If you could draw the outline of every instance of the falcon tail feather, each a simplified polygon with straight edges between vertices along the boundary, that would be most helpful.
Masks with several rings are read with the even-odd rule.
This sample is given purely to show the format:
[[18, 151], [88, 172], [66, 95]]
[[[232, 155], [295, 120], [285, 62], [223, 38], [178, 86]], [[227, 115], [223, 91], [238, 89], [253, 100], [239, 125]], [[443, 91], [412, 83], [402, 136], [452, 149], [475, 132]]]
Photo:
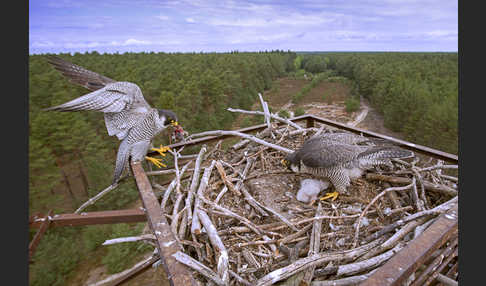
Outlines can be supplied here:
[[129, 148], [127, 148], [127, 144], [123, 144], [126, 142], [124, 141], [123, 140], [119, 147], [117, 154], [116, 162], [115, 166], [115, 170], [112, 184], [114, 184], [118, 182], [124, 170], [127, 166], [129, 157]]
[[381, 159], [402, 158], [406, 158], [413, 157], [414, 153], [411, 151], [403, 149], [398, 147], [390, 146], [376, 146], [378, 147], [373, 147], [363, 152], [358, 155], [358, 158], [363, 159]]

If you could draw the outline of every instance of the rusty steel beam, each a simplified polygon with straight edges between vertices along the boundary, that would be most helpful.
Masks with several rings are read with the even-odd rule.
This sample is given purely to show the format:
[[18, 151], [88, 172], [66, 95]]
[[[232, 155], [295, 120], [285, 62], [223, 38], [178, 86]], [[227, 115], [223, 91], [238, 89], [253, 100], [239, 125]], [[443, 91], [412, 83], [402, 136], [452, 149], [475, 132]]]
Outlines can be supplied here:
[[311, 128], [315, 126], [314, 118], [309, 116], [308, 118], [307, 116], [306, 123], [306, 128]]
[[[352, 127], [342, 123], [308, 114], [288, 119], [293, 122], [306, 121], [306, 127], [313, 127], [316, 121], [331, 126], [358, 134], [378, 138], [385, 139], [406, 149], [449, 162], [458, 163], [458, 156], [422, 145], [416, 144], [410, 142], [363, 129], [355, 127]], [[172, 144], [168, 147], [174, 148], [184, 146], [190, 146], [214, 141], [233, 136], [231, 135], [221, 135], [219, 136], [208, 136], [192, 140]], [[234, 130], [242, 133], [246, 133], [258, 131], [265, 129], [267, 125], [265, 123], [236, 130]], [[148, 155], [155, 155], [159, 153], [153, 151], [148, 153]], [[279, 122], [276, 124], [284, 124]]]
[[158, 252], [164, 269], [166, 273], [171, 286], [178, 285], [191, 285], [196, 286], [197, 284], [195, 280], [186, 266], [178, 262], [172, 255], [173, 254], [182, 249], [182, 247], [176, 239], [175, 235], [173, 234], [156, 197], [154, 193], [151, 185], [141, 165], [141, 162], [135, 162], [131, 161], [130, 164], [143, 205], [146, 213], [148, 224], [156, 238]]
[[44, 233], [45, 233], [49, 226], [51, 221], [50, 221], [49, 217], [52, 216], [53, 211], [49, 210], [48, 214], [44, 217], [44, 221], [40, 224], [40, 228], [39, 229], [34, 236], [32, 240], [29, 244], [29, 262], [32, 262], [32, 257]]
[[[87, 212], [79, 214], [70, 213], [66, 214], [58, 214], [51, 216], [50, 223], [50, 227], [69, 226], [79, 226], [99, 224], [127, 223], [132, 222], [141, 222], [146, 221], [145, 211], [139, 209], [129, 209], [125, 210], [115, 210], [107, 211]], [[47, 219], [41, 217], [35, 216], [30, 219], [29, 227], [34, 228], [40, 227]]]
[[415, 272], [420, 265], [437, 249], [441, 247], [458, 229], [458, 206], [457, 203], [450, 210], [443, 214], [419, 236], [413, 240], [405, 247], [391, 258], [382, 266], [375, 271], [370, 277], [359, 285], [362, 286], [397, 286], [402, 284], [411, 274]]

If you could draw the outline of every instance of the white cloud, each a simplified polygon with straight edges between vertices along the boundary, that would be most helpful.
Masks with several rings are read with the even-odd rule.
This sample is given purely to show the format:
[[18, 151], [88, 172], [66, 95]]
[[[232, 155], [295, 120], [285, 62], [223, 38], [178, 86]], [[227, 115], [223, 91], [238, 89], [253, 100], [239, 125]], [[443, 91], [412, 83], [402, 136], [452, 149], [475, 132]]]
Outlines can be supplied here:
[[315, 26], [333, 22], [345, 15], [338, 13], [331, 13], [323, 12], [319, 13], [305, 14], [296, 12], [284, 13], [279, 14], [275, 12], [269, 13], [265, 13], [261, 11], [258, 11], [254, 13], [253, 12], [251, 17], [247, 17], [240, 13], [227, 13], [223, 16], [217, 17], [212, 17], [205, 23], [214, 26], [223, 26], [246, 27], [264, 27], [297, 26]]
[[36, 41], [32, 43], [31, 47], [36, 48], [42, 48], [53, 47], [56, 45], [53, 42], [49, 41]]
[[91, 48], [100, 46], [100, 43], [98, 42], [78, 42], [76, 43], [68, 42], [63, 44], [64, 48]]
[[193, 23], [195, 23], [195, 20], [192, 18], [186, 18], [186, 20], [185, 18], [186, 22]]
[[149, 41], [138, 40], [131, 38], [129, 39], [128, 39], [120, 45], [126, 46], [131, 45], [148, 45], [152, 43]]

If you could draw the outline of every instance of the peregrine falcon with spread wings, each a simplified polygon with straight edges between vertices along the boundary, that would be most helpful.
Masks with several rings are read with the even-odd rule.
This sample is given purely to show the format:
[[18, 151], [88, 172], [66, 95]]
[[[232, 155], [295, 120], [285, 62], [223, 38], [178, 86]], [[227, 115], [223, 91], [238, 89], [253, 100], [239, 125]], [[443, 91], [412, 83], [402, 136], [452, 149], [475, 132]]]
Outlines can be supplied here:
[[[178, 123], [177, 115], [170, 110], [152, 108], [145, 100], [140, 89], [136, 84], [129, 82], [119, 82], [66, 61], [56, 56], [48, 56], [48, 62], [52, 65], [72, 82], [87, 88], [91, 92], [60, 105], [43, 109], [49, 111], [72, 111], [91, 110], [103, 112], [106, 126], [109, 136], [115, 136], [122, 141], [118, 149], [114, 176], [112, 185], [119, 181], [124, 170], [128, 168], [129, 156], [134, 161], [141, 161], [145, 158], [159, 167], [163, 165], [160, 159], [153, 158], [146, 155], [154, 137], [169, 126], [173, 126], [176, 138], [180, 140], [184, 131]], [[164, 156], [169, 147], [160, 146], [160, 148], [151, 148], [151, 150], [157, 151]]]
[[339, 193], [345, 193], [350, 183], [351, 179], [355, 179], [361, 176], [364, 170], [369, 169], [377, 165], [391, 165], [390, 158], [406, 158], [414, 156], [413, 152], [394, 146], [358, 145], [356, 144], [374, 140], [346, 133], [330, 133], [312, 137], [304, 142], [302, 146], [294, 152], [287, 155], [282, 162], [289, 169], [295, 172], [311, 174], [326, 180], [329, 180], [335, 188], [335, 192], [328, 194], [320, 200], [329, 198], [336, 199]]

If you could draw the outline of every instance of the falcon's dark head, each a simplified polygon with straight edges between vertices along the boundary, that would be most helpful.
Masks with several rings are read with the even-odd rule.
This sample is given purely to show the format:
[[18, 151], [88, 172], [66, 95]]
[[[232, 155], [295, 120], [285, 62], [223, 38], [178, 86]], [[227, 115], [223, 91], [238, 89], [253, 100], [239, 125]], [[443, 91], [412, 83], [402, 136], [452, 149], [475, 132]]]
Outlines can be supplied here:
[[184, 139], [184, 132], [183, 128], [179, 125], [177, 116], [173, 111], [169, 110], [162, 109], [158, 109], [159, 116], [160, 118], [164, 117], [165, 118], [164, 122], [164, 126], [172, 126], [174, 129], [173, 133], [174, 133], [176, 140], [180, 141]]
[[158, 109], [159, 117], [165, 117], [164, 125], [168, 125], [177, 126], [178, 124], [178, 120], [177, 116], [173, 111], [169, 110], [162, 109]]
[[282, 163], [288, 170], [292, 170], [292, 165], [297, 165], [300, 163], [298, 159], [297, 161], [296, 155], [296, 152], [294, 152], [289, 154], [281, 161]]

